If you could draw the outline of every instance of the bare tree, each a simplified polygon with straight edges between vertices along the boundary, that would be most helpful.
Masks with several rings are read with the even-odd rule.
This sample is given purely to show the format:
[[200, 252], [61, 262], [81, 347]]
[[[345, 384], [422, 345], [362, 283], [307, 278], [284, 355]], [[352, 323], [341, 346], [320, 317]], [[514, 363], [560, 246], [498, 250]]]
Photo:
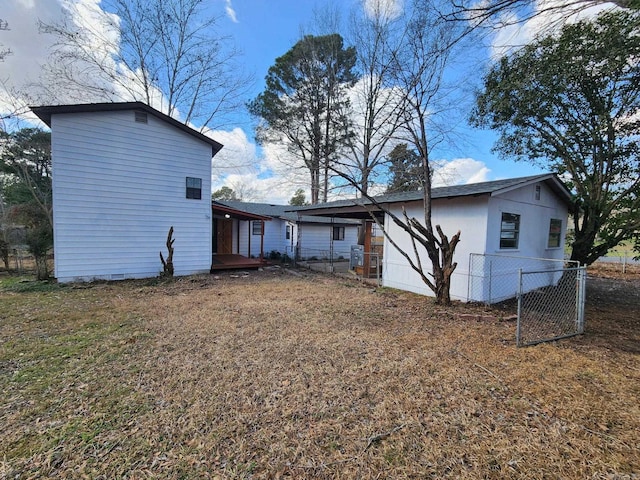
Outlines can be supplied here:
[[369, 15], [355, 14], [351, 18], [350, 39], [357, 52], [357, 67], [361, 76], [351, 90], [351, 101], [349, 105], [349, 113], [353, 134], [349, 137], [348, 148], [339, 164], [341, 169], [351, 178], [356, 180], [362, 193], [366, 195], [377, 173], [386, 163], [386, 157], [399, 124], [400, 116], [398, 115], [401, 104], [398, 90], [394, 88], [392, 80], [393, 56], [392, 38], [395, 25], [394, 19], [388, 10], [390, 6], [385, 2], [378, 2]]
[[260, 195], [255, 187], [239, 179], [238, 180], [234, 180], [229, 183], [231, 190], [236, 194], [236, 200], [248, 202], [255, 201], [259, 199]]
[[67, 7], [65, 20], [54, 24], [40, 24], [41, 31], [54, 35], [56, 39], [51, 56], [51, 62], [45, 66], [41, 91], [44, 96], [55, 101], [142, 101], [187, 123], [193, 123], [205, 127], [219, 124], [225, 116], [239, 106], [249, 84], [249, 78], [237, 64], [238, 52], [216, 30], [217, 18], [204, 14], [205, 0], [106, 0], [102, 2], [103, 11], [94, 12], [92, 21], [80, 24], [79, 4], [70, 2]]
[[[398, 127], [396, 136], [403, 138], [416, 152], [420, 161], [419, 179], [423, 193], [424, 214], [422, 218], [410, 217], [404, 209], [402, 215], [396, 215], [385, 205], [363, 190], [357, 179], [341, 172], [343, 177], [353, 185], [373, 206], [371, 216], [381, 229], [389, 242], [394, 246], [423, 281], [435, 294], [437, 303], [450, 304], [450, 281], [457, 264], [453, 259], [456, 247], [460, 239], [460, 230], [449, 238], [438, 225], [432, 223], [431, 185], [433, 169], [431, 155], [434, 147], [447, 138], [447, 127], [440, 122], [447, 122], [448, 103], [446, 97], [448, 92], [444, 82], [444, 73], [460, 34], [445, 21], [430, 0], [415, 0], [410, 6], [410, 10], [402, 20], [403, 26], [399, 36], [393, 38], [393, 47], [388, 66], [395, 88], [402, 92], [396, 112]], [[405, 249], [388, 234], [389, 226], [381, 224], [373, 209], [383, 211], [386, 217], [408, 234], [411, 245], [410, 249]], [[431, 264], [430, 273], [422, 258], [423, 251], [427, 254]]]
[[[619, 8], [636, 10], [640, 7], [640, 3], [636, 0], [571, 0], [557, 1], [523, 0], [491, 0], [487, 1], [465, 0], [450, 0], [448, 11], [441, 13], [447, 21], [463, 23], [467, 26], [460, 32], [464, 35], [478, 29], [487, 29], [491, 30], [524, 23], [537, 17], [544, 16], [548, 18], [547, 28], [562, 27], [568, 19], [592, 7], [600, 7]], [[541, 34], [547, 33], [542, 30]]]
[[[2, 62], [6, 56], [11, 55], [12, 53], [11, 49], [7, 48], [5, 48], [3, 44], [0, 43], [0, 62]], [[0, 19], [0, 31], [7, 30], [9, 30], [8, 22], [2, 19]]]

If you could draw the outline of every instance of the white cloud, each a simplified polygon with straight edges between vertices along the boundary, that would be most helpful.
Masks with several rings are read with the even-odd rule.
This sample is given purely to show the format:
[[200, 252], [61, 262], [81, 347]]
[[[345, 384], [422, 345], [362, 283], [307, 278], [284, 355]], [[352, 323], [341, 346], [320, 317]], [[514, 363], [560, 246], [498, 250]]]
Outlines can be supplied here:
[[11, 54], [7, 56], [1, 64], [0, 80], [9, 91], [3, 89], [0, 93], [0, 113], [14, 112], [17, 107], [23, 110], [30, 100], [21, 95], [16, 95], [15, 88], [37, 80], [41, 73], [41, 65], [48, 60], [48, 49], [50, 42], [38, 33], [37, 19], [45, 21], [61, 19], [61, 11], [60, 4], [56, 1], [41, 2], [36, 6], [35, 2], [22, 0], [3, 0], [0, 12], [1, 18], [8, 23], [8, 30], [0, 31], [0, 43], [6, 48], [11, 50]]
[[433, 178], [433, 187], [465, 184], [483, 182], [489, 180], [489, 174], [491, 171], [483, 162], [470, 158], [459, 158], [448, 161], [442, 161], [438, 162], [434, 169]]
[[236, 12], [233, 7], [232, 4], [231, 0], [225, 0], [225, 10], [227, 14], [227, 15], [231, 20], [234, 23], [239, 23], [237, 19], [237, 15]]
[[363, 7], [366, 15], [372, 18], [378, 18], [382, 20], [392, 20], [398, 17], [402, 14], [404, 7], [404, 0], [362, 0]]
[[221, 186], [227, 186], [242, 195], [244, 200], [286, 204], [298, 188], [305, 188], [308, 183], [308, 177], [303, 169], [296, 168], [295, 161], [284, 145], [268, 144], [261, 149], [254, 144], [240, 127], [229, 131], [221, 130], [207, 131], [203, 132], [224, 145], [223, 149], [214, 157], [212, 165], [212, 191], [218, 190]]
[[[515, 12], [510, 12], [497, 19], [497, 25], [502, 25], [492, 39], [491, 52], [491, 57], [496, 60], [512, 51], [534, 41], [537, 37], [549, 35], [559, 31], [564, 24], [576, 22], [597, 16], [601, 12], [615, 7], [614, 3], [604, 3], [583, 8], [573, 0], [538, 0], [533, 3], [533, 11], [526, 17], [519, 17]], [[523, 22], [522, 18], [530, 18]]]
[[[36, 2], [29, 0], [3, 0], [2, 19], [8, 22], [9, 30], [0, 32], [0, 43], [13, 51], [2, 64], [0, 96], [0, 114], [12, 113], [18, 110], [26, 113], [21, 117], [32, 123], [40, 123], [25, 107], [30, 104], [65, 103], [85, 103], [101, 101], [131, 101], [145, 97], [140, 80], [143, 72], [129, 70], [125, 65], [116, 63], [114, 57], [118, 52], [120, 41], [119, 25], [120, 20], [116, 15], [103, 11], [100, 0], [51, 0]], [[112, 95], [95, 96], [87, 91], [55, 88], [55, 84], [48, 81], [45, 65], [49, 64], [55, 39], [53, 35], [39, 31], [38, 21], [49, 25], [62, 23], [65, 18], [88, 33], [82, 37], [86, 50], [99, 57], [103, 68], [108, 71], [103, 80], [99, 79], [92, 68], [84, 69], [78, 62], [73, 66], [77, 74], [84, 75], [85, 80], [103, 88], [104, 92], [112, 91]], [[168, 102], [160, 90], [152, 88], [150, 105], [166, 114], [169, 110]], [[53, 69], [50, 74], [57, 75], [56, 64], [50, 63]], [[111, 82], [108, 77], [120, 77], [120, 82]], [[39, 83], [44, 84], [46, 89], [40, 88]], [[179, 111], [172, 115], [178, 119]]]
[[244, 174], [255, 171], [255, 167], [257, 159], [257, 146], [249, 140], [245, 132], [240, 128], [235, 128], [229, 131], [225, 130], [207, 130], [202, 133], [213, 138], [224, 146], [222, 150], [214, 157], [213, 162], [214, 175], [219, 177], [230, 174]]

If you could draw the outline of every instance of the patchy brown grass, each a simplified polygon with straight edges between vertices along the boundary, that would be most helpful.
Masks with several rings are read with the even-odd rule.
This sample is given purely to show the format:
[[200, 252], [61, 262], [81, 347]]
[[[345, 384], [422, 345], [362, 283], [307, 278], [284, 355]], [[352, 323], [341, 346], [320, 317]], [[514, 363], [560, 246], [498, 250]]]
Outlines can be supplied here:
[[0, 478], [471, 478], [569, 478], [581, 479], [636, 478], [640, 468], [640, 371], [638, 359], [638, 303], [612, 303], [612, 295], [638, 291], [639, 281], [602, 279], [590, 282], [586, 336], [517, 350], [514, 344], [514, 322], [486, 318], [486, 310], [470, 306], [436, 307], [430, 299], [402, 292], [372, 288], [349, 280], [313, 274], [291, 275], [281, 269], [247, 274], [189, 277], [166, 283], [146, 281], [28, 289], [15, 284], [0, 294], [3, 307], [0, 317]]

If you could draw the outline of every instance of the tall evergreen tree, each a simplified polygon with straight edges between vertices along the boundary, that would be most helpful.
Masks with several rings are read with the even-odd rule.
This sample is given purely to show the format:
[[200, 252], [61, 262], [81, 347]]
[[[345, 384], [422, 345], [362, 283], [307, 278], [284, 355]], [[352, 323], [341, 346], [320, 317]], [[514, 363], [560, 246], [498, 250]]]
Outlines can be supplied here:
[[348, 102], [345, 92], [356, 80], [354, 69], [356, 53], [354, 48], [345, 48], [339, 33], [321, 36], [306, 35], [284, 55], [276, 59], [275, 63], [269, 70], [266, 79], [266, 89], [248, 105], [251, 112], [262, 120], [257, 130], [257, 138], [260, 143], [272, 142], [284, 144], [304, 165], [310, 175], [311, 201], [314, 205], [321, 199], [326, 202], [329, 186], [330, 168], [340, 150], [346, 146], [350, 131], [346, 109]]
[[387, 188], [387, 193], [413, 191], [423, 188], [423, 181], [421, 175], [421, 161], [419, 156], [415, 150], [409, 149], [407, 143], [399, 144], [387, 155], [389, 163], [390, 178]]

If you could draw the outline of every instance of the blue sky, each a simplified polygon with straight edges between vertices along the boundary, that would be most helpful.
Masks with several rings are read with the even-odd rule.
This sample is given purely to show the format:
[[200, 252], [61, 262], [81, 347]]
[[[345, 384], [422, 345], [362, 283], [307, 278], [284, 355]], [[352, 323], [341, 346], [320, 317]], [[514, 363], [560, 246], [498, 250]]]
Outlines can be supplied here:
[[[247, 66], [255, 75], [254, 97], [264, 89], [264, 78], [269, 68], [278, 56], [282, 55], [293, 46], [303, 33], [313, 28], [314, 11], [322, 10], [324, 3], [307, 0], [278, 0], [274, 1], [260, 0], [221, 0], [225, 7], [233, 9], [233, 13], [222, 20], [221, 25], [243, 51]], [[443, 160], [469, 158], [481, 163], [488, 171], [485, 176], [487, 180], [539, 173], [543, 171], [531, 165], [498, 159], [491, 151], [496, 136], [493, 132], [470, 128], [461, 115], [459, 132], [460, 136], [448, 147], [439, 152]], [[490, 45], [473, 52], [474, 60], [473, 66], [475, 75], [469, 77], [469, 64], [459, 69], [459, 81], [464, 84], [460, 95], [465, 95], [465, 104], [469, 105], [469, 96], [475, 82], [479, 82], [482, 70], [478, 70], [478, 65], [482, 68], [487, 65]], [[332, 4], [338, 7], [343, 20], [347, 22], [351, 9], [360, 7], [361, 0], [351, 0]], [[249, 133], [251, 124], [239, 123]], [[454, 79], [457, 75], [454, 70], [450, 75]], [[482, 165], [476, 165], [474, 170], [481, 169]], [[460, 183], [466, 181], [464, 177], [459, 178]]]
[[[247, 101], [259, 94], [264, 87], [264, 77], [276, 58], [291, 48], [303, 33], [310, 33], [313, 24], [314, 12], [323, 9], [327, 2], [308, 0], [209, 0], [205, 3], [212, 13], [220, 16], [219, 26], [221, 34], [229, 36], [231, 40], [243, 53], [241, 61], [247, 71], [254, 75], [255, 82]], [[282, 152], [275, 148], [260, 148], [253, 140], [253, 122], [246, 112], [239, 111], [232, 124], [223, 129], [212, 132], [212, 136], [226, 146], [213, 161], [214, 190], [224, 184], [243, 191], [250, 200], [286, 203], [296, 189], [304, 186], [304, 180], [291, 181], [292, 175], [286, 168], [277, 166], [277, 158]], [[11, 30], [0, 32], [0, 42], [15, 52], [0, 64], [0, 77], [7, 85], [20, 87], [38, 78], [41, 64], [47, 61], [49, 44], [46, 38], [38, 34], [36, 25], [37, 19], [48, 20], [58, 18], [64, 2], [78, 2], [91, 11], [100, 11], [100, 0], [2, 0], [0, 7], [0, 18], [9, 22]], [[494, 133], [470, 128], [463, 123], [464, 115], [460, 119], [460, 138], [438, 151], [438, 160], [443, 160], [449, 183], [464, 183], [470, 180], [489, 180], [534, 174], [543, 171], [528, 164], [500, 160], [490, 151], [496, 137]], [[486, 46], [478, 45], [467, 57], [467, 65], [453, 70], [449, 75], [461, 88], [456, 98], [452, 98], [452, 103], [470, 107], [470, 91], [478, 85], [483, 71], [489, 64], [489, 56], [500, 52], [501, 44], [525, 41], [533, 35], [539, 26], [533, 21], [515, 29], [505, 29], [488, 38]], [[375, 0], [336, 0], [331, 5], [340, 10], [342, 18], [346, 21], [352, 8], [362, 8], [362, 2]], [[0, 91], [0, 109], [7, 110], [6, 91]], [[401, 0], [376, 0], [390, 2], [401, 2]]]

